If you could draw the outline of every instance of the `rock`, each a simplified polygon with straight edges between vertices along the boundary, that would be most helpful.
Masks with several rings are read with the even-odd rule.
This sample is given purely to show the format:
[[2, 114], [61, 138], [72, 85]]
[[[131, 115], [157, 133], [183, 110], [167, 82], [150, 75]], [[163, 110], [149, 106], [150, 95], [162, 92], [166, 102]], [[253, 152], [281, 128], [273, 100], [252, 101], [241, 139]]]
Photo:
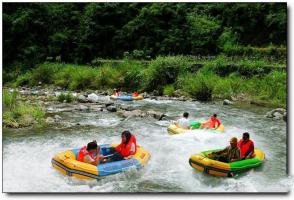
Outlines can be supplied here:
[[47, 117], [46, 119], [46, 123], [51, 124], [55, 122], [55, 120], [51, 117]]
[[89, 109], [92, 111], [103, 111], [103, 108], [106, 106], [102, 105], [93, 105], [92, 107], [91, 105]]
[[286, 110], [282, 108], [278, 108], [271, 111], [266, 113], [266, 117], [270, 118], [281, 119], [282, 119], [285, 114], [286, 116]]
[[98, 96], [96, 94], [92, 93], [89, 95], [88, 94], [88, 98], [89, 102], [96, 103], [98, 100]]
[[120, 109], [128, 111], [132, 111], [136, 109], [132, 106], [130, 105], [126, 105], [122, 104], [124, 105], [120, 105]]
[[166, 115], [162, 114], [164, 113], [158, 112], [151, 110], [152, 111], [147, 111], [147, 115], [148, 115], [155, 118], [156, 119], [160, 120]]
[[142, 117], [146, 116], [146, 114], [139, 110], [128, 111], [124, 111], [122, 110], [118, 112], [121, 113], [123, 117], [127, 118], [134, 117]]
[[145, 92], [141, 94], [144, 98], [147, 98], [151, 96], [146, 92]]
[[105, 103], [106, 108], [107, 107], [115, 104], [114, 103], [113, 101], [108, 101], [106, 102]]
[[54, 95], [57, 97], [61, 95], [61, 92], [54, 92]]
[[108, 106], [107, 109], [109, 112], [116, 112], [117, 110], [116, 106], [110, 105], [112, 106]]
[[83, 105], [78, 105], [75, 109], [80, 111], [84, 111], [89, 109], [87, 106]]
[[82, 103], [86, 103], [87, 101], [86, 97], [83, 95], [79, 95], [77, 101], [78, 99], [78, 102]]
[[63, 118], [62, 117], [58, 115], [54, 115], [54, 119], [57, 121], [59, 121]]
[[184, 96], [182, 96], [177, 99], [180, 101], [187, 101], [187, 98]]
[[231, 101], [227, 99], [226, 98], [223, 102], [223, 105], [232, 105], [235, 104]]
[[31, 94], [34, 95], [38, 95], [39, 93], [39, 91], [38, 91], [34, 90], [36, 91], [31, 91]]

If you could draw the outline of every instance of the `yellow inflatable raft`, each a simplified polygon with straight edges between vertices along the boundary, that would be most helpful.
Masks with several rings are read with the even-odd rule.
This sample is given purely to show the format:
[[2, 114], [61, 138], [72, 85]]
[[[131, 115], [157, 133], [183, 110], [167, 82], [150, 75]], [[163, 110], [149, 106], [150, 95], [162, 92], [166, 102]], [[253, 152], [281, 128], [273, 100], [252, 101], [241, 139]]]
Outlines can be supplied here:
[[260, 150], [259, 149], [255, 149], [255, 155], [253, 158], [234, 162], [228, 163], [222, 162], [208, 158], [208, 154], [212, 152], [218, 151], [219, 149], [216, 150], [211, 150], [192, 155], [189, 160], [189, 163], [193, 168], [208, 174], [225, 177], [232, 177], [235, 175], [253, 168], [260, 166], [263, 162], [265, 158], [265, 154]]
[[110, 98], [114, 100], [129, 101], [138, 100], [142, 100], [143, 98], [144, 97], [140, 95], [136, 97], [130, 96], [119, 96], [111, 95]]
[[[138, 169], [146, 165], [147, 162], [150, 158], [150, 153], [138, 145], [136, 154], [129, 159], [118, 161], [106, 163], [102, 163], [97, 166], [82, 162], [76, 160], [78, 154], [80, 149], [74, 149], [59, 153], [55, 155], [52, 159], [52, 163], [53, 167], [62, 173], [69, 176], [73, 176], [80, 179], [97, 179], [101, 176], [104, 176], [121, 172], [130, 168], [136, 168]], [[101, 153], [104, 154], [104, 150], [103, 147], [110, 146], [114, 147], [118, 144], [114, 145], [104, 144], [100, 145], [101, 149]]]
[[[168, 133], [173, 135], [174, 134], [186, 133], [187, 132], [192, 133], [196, 132], [195, 133], [199, 132], [199, 130], [204, 130], [202, 129], [185, 129], [181, 128], [174, 124], [171, 124], [167, 129]], [[220, 133], [224, 132], [225, 127], [224, 126], [222, 123], [218, 128], [219, 129], [207, 129], [205, 130], [210, 130], [212, 132]]]

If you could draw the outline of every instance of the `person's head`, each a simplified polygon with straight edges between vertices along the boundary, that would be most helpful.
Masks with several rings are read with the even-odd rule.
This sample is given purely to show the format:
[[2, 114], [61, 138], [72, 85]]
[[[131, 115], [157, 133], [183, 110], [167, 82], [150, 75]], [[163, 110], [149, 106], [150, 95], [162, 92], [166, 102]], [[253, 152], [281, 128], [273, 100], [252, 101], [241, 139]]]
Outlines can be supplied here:
[[183, 112], [183, 117], [186, 118], [190, 117], [189, 116], [189, 113], [185, 112], [184, 114]]
[[128, 131], [123, 131], [121, 135], [122, 139], [122, 143], [123, 143], [127, 144], [129, 141], [131, 137], [131, 133]]
[[231, 138], [230, 143], [231, 147], [236, 147], [237, 145], [237, 141], [238, 141], [236, 137], [232, 137], [234, 138]]
[[245, 141], [249, 140], [250, 137], [248, 132], [244, 132], [246, 133], [243, 133], [242, 139]]
[[96, 141], [95, 140], [93, 141], [88, 143], [87, 145], [87, 149], [86, 150], [91, 153], [93, 153], [97, 151], [98, 150], [100, 150], [100, 147], [98, 146]]
[[213, 120], [217, 118], [217, 114], [213, 114], [212, 116], [211, 114], [211, 120]]

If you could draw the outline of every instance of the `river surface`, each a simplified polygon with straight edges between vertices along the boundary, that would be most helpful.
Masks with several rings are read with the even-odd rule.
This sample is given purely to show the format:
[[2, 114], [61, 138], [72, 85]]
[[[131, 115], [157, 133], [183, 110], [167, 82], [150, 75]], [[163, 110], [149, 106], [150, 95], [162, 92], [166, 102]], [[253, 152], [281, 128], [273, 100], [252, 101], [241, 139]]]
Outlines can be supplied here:
[[[224, 106], [219, 103], [215, 104], [185, 101], [187, 102], [166, 100], [162, 101], [146, 99], [141, 101], [129, 102], [123, 104], [131, 104], [142, 110], [153, 110], [162, 112], [175, 120], [187, 110], [190, 114], [190, 118], [199, 121], [205, 121], [211, 113], [218, 113], [220, 118], [226, 129], [225, 134], [218, 134], [203, 130], [196, 134], [190, 134], [168, 135], [167, 128], [171, 121], [158, 121], [152, 118], [130, 118], [125, 120], [115, 113], [111, 113], [107, 111], [99, 112], [84, 112], [78, 111], [57, 113], [64, 119], [73, 123], [78, 122], [80, 126], [61, 128], [53, 127], [38, 129], [3, 130], [3, 192], [10, 192], [286, 192], [290, 190], [292, 178], [287, 175], [287, 148], [286, 144], [287, 140], [286, 123], [265, 118], [265, 113], [271, 109], [267, 108], [249, 106], [245, 107], [231, 106]], [[120, 135], [123, 130], [129, 130], [137, 137], [137, 142], [151, 153], [151, 158], [145, 167], [139, 170], [130, 170], [123, 173], [108, 176], [97, 180], [87, 181], [65, 176], [53, 168], [51, 164], [51, 158], [57, 153], [68, 149], [81, 147], [94, 139], [99, 143], [120, 143]], [[262, 167], [252, 170], [234, 178], [228, 178], [214, 177], [195, 170], [188, 163], [189, 158], [192, 154], [206, 150], [228, 146], [230, 138], [234, 136], [241, 138], [244, 131], [248, 131], [256, 146], [265, 152], [266, 160]]]

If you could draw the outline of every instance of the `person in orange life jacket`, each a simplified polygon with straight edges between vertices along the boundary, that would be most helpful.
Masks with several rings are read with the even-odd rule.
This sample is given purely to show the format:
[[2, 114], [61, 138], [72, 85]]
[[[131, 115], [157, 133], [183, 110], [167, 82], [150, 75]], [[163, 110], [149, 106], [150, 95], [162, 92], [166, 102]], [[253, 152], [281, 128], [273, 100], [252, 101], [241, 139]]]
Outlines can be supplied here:
[[87, 146], [82, 147], [79, 152], [78, 155], [77, 161], [88, 163], [97, 166], [99, 163], [104, 157], [105, 156], [100, 155], [100, 147], [98, 146], [96, 141], [95, 140], [87, 144]]
[[[116, 147], [110, 147], [106, 148], [106, 152], [108, 152], [104, 155], [108, 158], [103, 161], [103, 162], [107, 162], [118, 161], [129, 158], [136, 153], [137, 148], [136, 141], [135, 137], [128, 131], [123, 131], [121, 135], [122, 140], [120, 144]], [[112, 155], [108, 156], [106, 156], [110, 154]]]
[[248, 132], [244, 132], [246, 133], [243, 133], [242, 139], [238, 142], [238, 147], [240, 148], [241, 152], [241, 159], [243, 160], [245, 159], [249, 159], [254, 157], [254, 145], [253, 141], [249, 139], [250, 137]]
[[220, 120], [217, 118], [217, 114], [213, 114], [212, 116], [211, 114], [210, 120], [209, 120], [206, 122], [202, 123], [200, 128], [206, 128], [213, 129], [217, 129], [221, 124]]
[[134, 97], [138, 97], [139, 95], [138, 91], [136, 91], [138, 90], [134, 91], [133, 96]]

